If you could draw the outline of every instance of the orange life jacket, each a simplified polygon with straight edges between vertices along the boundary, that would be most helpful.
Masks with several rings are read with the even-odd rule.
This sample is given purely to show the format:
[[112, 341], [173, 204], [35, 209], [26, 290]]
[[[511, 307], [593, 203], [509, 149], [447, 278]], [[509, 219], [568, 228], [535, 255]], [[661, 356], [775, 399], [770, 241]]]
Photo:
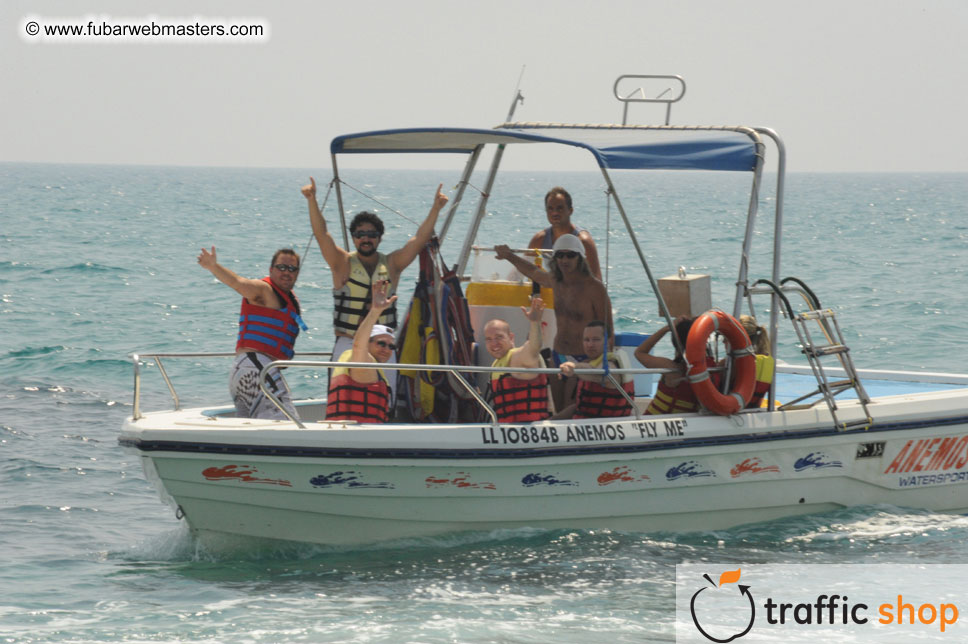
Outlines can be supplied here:
[[[631, 415], [632, 411], [631, 407], [619, 391], [594, 381], [579, 379], [576, 392], [576, 406], [573, 418], [623, 417]], [[635, 393], [633, 380], [629, 376], [627, 382], [622, 382], [624, 375], [617, 378], [626, 393], [634, 400]], [[608, 352], [608, 360], [624, 368], [627, 361], [623, 354], [615, 352]], [[588, 362], [593, 367], [601, 367], [604, 363], [604, 355]]]
[[503, 374], [498, 379], [491, 379], [492, 405], [501, 423], [532, 422], [545, 419], [550, 415], [547, 404], [547, 378], [544, 373], [531, 380], [521, 380], [509, 374]]
[[[631, 407], [623, 396], [616, 389], [607, 387], [595, 382], [580, 379], [577, 386], [576, 399], [576, 408], [573, 418], [623, 417], [631, 415], [632, 411]], [[622, 388], [634, 400], [634, 383], [630, 381], [622, 384]]]
[[[547, 402], [547, 378], [544, 373], [531, 380], [521, 380], [508, 373], [496, 373], [491, 373], [490, 388], [490, 401], [500, 422], [510, 423], [519, 422], [532, 422], [545, 419], [550, 415]], [[493, 367], [509, 366], [511, 357], [519, 348], [510, 350], [505, 356], [492, 362]]]
[[386, 381], [382, 378], [371, 384], [362, 384], [352, 379], [347, 373], [334, 375], [331, 380], [328, 394], [326, 420], [343, 420], [356, 421], [362, 423], [384, 423], [388, 421], [389, 393]]

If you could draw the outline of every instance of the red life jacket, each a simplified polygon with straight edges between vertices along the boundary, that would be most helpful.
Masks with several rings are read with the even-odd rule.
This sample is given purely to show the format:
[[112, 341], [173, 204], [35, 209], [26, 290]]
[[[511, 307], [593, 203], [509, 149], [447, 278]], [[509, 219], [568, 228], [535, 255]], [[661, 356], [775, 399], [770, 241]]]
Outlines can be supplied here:
[[510, 374], [504, 374], [499, 377], [490, 381], [492, 397], [491, 402], [499, 421], [505, 423], [532, 422], [545, 419], [549, 416], [547, 401], [547, 378], [544, 373], [531, 380], [521, 380], [514, 377]]
[[381, 377], [376, 382], [368, 384], [362, 384], [352, 379], [347, 373], [338, 375], [334, 375], [331, 380], [328, 394], [326, 420], [343, 420], [356, 421], [362, 423], [386, 423], [388, 418], [389, 396], [387, 382]]
[[300, 328], [308, 330], [300, 316], [300, 306], [294, 293], [286, 293], [274, 285], [270, 277], [265, 277], [262, 281], [267, 282], [279, 298], [284, 304], [284, 308], [278, 310], [253, 304], [243, 297], [240, 311], [239, 330], [236, 351], [244, 349], [264, 353], [278, 360], [288, 360], [294, 356], [294, 344]]
[[[623, 396], [615, 389], [604, 386], [596, 382], [579, 379], [577, 387], [574, 418], [589, 418], [630, 416], [632, 412], [631, 407]], [[634, 382], [630, 381], [622, 384], [622, 388], [634, 401]]]

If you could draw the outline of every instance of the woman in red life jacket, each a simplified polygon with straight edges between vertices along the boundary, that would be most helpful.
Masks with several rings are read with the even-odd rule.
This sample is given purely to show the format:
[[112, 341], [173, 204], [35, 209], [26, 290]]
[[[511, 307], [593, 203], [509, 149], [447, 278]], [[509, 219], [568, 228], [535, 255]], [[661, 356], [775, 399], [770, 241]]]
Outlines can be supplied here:
[[[547, 386], [547, 375], [522, 372], [493, 372], [490, 381], [490, 400], [499, 421], [505, 423], [538, 421], [548, 417]], [[529, 337], [521, 347], [514, 348], [514, 335], [506, 321], [499, 319], [490, 320], [484, 327], [484, 336], [486, 349], [494, 359], [491, 367], [526, 368], [536, 368], [544, 366], [540, 354], [542, 345], [541, 324], [544, 302], [540, 297], [534, 297], [529, 308], [521, 307], [525, 317], [530, 321]]]
[[758, 325], [756, 319], [749, 315], [741, 315], [739, 321], [749, 337], [756, 355], [756, 371], [753, 395], [746, 407], [748, 409], [764, 406], [763, 400], [768, 393], [774, 377], [775, 361], [771, 354], [771, 345], [768, 333], [764, 327]]
[[[291, 248], [277, 250], [270, 263], [270, 275], [260, 280], [242, 277], [217, 262], [216, 250], [213, 245], [210, 251], [202, 248], [197, 260], [202, 267], [208, 270], [220, 281], [233, 289], [242, 296], [236, 356], [230, 376], [229, 388], [239, 417], [286, 420], [287, 415], [263, 393], [259, 385], [259, 375], [264, 366], [274, 361], [291, 359], [294, 354], [294, 344], [299, 331], [307, 328], [301, 319], [299, 302], [292, 290], [297, 279], [300, 266], [300, 256]], [[292, 418], [298, 418], [289, 390], [278, 369], [274, 368], [266, 372], [266, 384]]]
[[[555, 415], [554, 419], [619, 417], [632, 415], [632, 408], [628, 401], [610, 380], [601, 375], [582, 374], [577, 376], [578, 382], [575, 402]], [[605, 357], [605, 325], [603, 321], [595, 320], [587, 324], [583, 332], [583, 350], [587, 357], [586, 361], [576, 362], [568, 361], [561, 364], [561, 372], [567, 376], [575, 375], [574, 369], [602, 369]], [[634, 400], [634, 383], [631, 375], [619, 375], [615, 377], [625, 393]], [[622, 368], [627, 366], [618, 352], [608, 352], [607, 357], [609, 368]]]
[[[382, 370], [362, 367], [336, 367], [330, 380], [326, 421], [354, 421], [362, 423], [383, 423], [387, 421], [389, 412], [390, 389]], [[397, 296], [387, 297], [389, 281], [379, 280], [373, 284], [371, 308], [360, 323], [354, 335], [352, 347], [338, 357], [338, 362], [371, 363], [386, 363], [395, 351], [393, 330], [388, 327], [376, 324], [381, 314], [395, 303]]]
[[[675, 357], [671, 359], [660, 356], [651, 355], [651, 351], [662, 337], [669, 331], [668, 325], [661, 328], [642, 342], [635, 352], [636, 359], [646, 368], [657, 369], [672, 369], [676, 372], [662, 374], [656, 389], [656, 393], [645, 413], [650, 415], [663, 414], [679, 414], [699, 411], [700, 404], [693, 391], [687, 376], [687, 366], [679, 347], [685, 348], [693, 319], [681, 315], [674, 322], [675, 331], [680, 342], [676, 348]], [[715, 366], [715, 362], [707, 357], [708, 366]], [[712, 374], [715, 383], [718, 374]]]

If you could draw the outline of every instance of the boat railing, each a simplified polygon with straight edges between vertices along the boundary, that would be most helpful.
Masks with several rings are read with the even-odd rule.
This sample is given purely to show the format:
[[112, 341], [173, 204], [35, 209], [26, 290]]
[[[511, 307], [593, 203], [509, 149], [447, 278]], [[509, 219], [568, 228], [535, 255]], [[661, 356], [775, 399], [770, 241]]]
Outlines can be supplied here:
[[[433, 365], [423, 364], [319, 361], [285, 360], [271, 362], [263, 367], [259, 380], [261, 392], [280, 409], [289, 420], [301, 428], [305, 427], [299, 420], [286, 411], [281, 402], [266, 385], [266, 376], [269, 370], [276, 368], [281, 370], [295, 368], [359, 368], [389, 370], [402, 370], [436, 372], [447, 372], [453, 375], [476, 401], [480, 404], [491, 420], [491, 424], [497, 429], [499, 422], [497, 414], [476, 388], [462, 375], [468, 373], [507, 373], [510, 368], [469, 365]], [[574, 369], [575, 375], [597, 375], [604, 376], [626, 400], [631, 407], [637, 420], [641, 420], [641, 413], [633, 400], [616, 379], [615, 375], [658, 374], [670, 373], [675, 370], [661, 369], [635, 368], [615, 369]], [[557, 375], [561, 373], [560, 369], [552, 368], [514, 368], [509, 371], [516, 373], [523, 373]]]
[[[537, 248], [524, 247], [520, 248], [510, 248], [511, 251], [517, 253], [528, 253], [535, 254], [540, 253], [544, 256], [552, 256], [554, 252], [554, 249]], [[470, 248], [476, 252], [483, 252], [492, 251], [496, 252], [496, 246], [485, 246], [475, 245]]]
[[[670, 124], [672, 103], [678, 102], [685, 96], [686, 84], [683, 78], [678, 75], [642, 75], [626, 74], [618, 77], [613, 86], [614, 97], [623, 104], [622, 125], [626, 125], [629, 103], [660, 103], [666, 105], [665, 126]], [[656, 96], [647, 96], [646, 87], [641, 85], [623, 94], [619, 93], [621, 83], [628, 79], [634, 79], [640, 81], [663, 81], [658, 87], [662, 87]], [[666, 81], [671, 81], [673, 86], [677, 86], [678, 94], [674, 91], [677, 87], [667, 86], [662, 88]]]
[[[968, 374], [956, 373], [901, 370], [889, 370], [858, 368], [854, 370], [858, 376], [866, 379], [893, 382], [912, 382], [947, 385], [968, 387]], [[776, 366], [777, 373], [813, 376], [813, 370], [809, 365], [785, 363], [778, 360]], [[848, 373], [843, 368], [833, 367], [825, 367], [826, 371], [844, 378]]]
[[[164, 365], [163, 359], [200, 358], [235, 358], [236, 352], [180, 352], [178, 353], [133, 353], [128, 356], [133, 364], [134, 379], [133, 392], [133, 419], [137, 420], [143, 417], [140, 407], [141, 383], [141, 372], [142, 360], [153, 360], [159, 371], [169, 391], [176, 411], [181, 409], [180, 399]], [[305, 352], [298, 355], [305, 356], [321, 356], [330, 357], [332, 352]]]
[[[266, 384], [268, 371], [276, 367], [285, 382], [284, 370], [310, 368], [314, 369], [349, 368], [378, 368], [382, 370], [403, 370], [452, 373], [465, 389], [478, 403], [489, 417], [492, 425], [496, 427], [500, 424], [496, 413], [480, 392], [463, 374], [474, 373], [505, 373], [510, 370], [506, 367], [497, 367], [470, 365], [438, 365], [399, 363], [372, 363], [340, 362], [329, 360], [300, 360], [276, 360], [263, 366], [259, 379], [260, 387], [265, 396], [292, 422], [301, 428], [306, 426], [297, 418], [293, 417]], [[181, 410], [181, 402], [174, 384], [165, 367], [164, 359], [233, 358], [237, 355], [232, 352], [187, 352], [183, 353], [133, 353], [128, 355], [133, 364], [134, 380], [132, 419], [136, 421], [144, 417], [141, 409], [142, 367], [146, 361], [153, 361], [166, 384], [176, 411]], [[636, 368], [588, 369], [574, 369], [575, 375], [598, 375], [609, 381], [630, 406], [637, 420], [641, 420], [642, 415], [634, 400], [621, 385], [616, 376], [644, 374], [658, 375], [676, 372], [671, 369], [653, 369], [641, 367]], [[516, 368], [512, 372], [552, 375], [560, 375], [560, 368]], [[297, 355], [303, 357], [316, 356], [330, 358], [332, 352], [305, 352]]]

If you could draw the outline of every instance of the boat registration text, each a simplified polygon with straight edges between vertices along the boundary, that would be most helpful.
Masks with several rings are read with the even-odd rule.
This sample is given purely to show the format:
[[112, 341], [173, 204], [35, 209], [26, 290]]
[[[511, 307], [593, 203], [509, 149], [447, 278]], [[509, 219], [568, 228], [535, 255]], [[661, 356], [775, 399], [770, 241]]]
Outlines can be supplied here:
[[634, 421], [610, 423], [552, 425], [532, 425], [488, 427], [481, 427], [482, 443], [486, 445], [503, 444], [535, 444], [584, 443], [610, 441], [624, 441], [629, 436], [636, 438], [679, 437], [684, 436], [687, 423], [683, 418], [661, 421]]

